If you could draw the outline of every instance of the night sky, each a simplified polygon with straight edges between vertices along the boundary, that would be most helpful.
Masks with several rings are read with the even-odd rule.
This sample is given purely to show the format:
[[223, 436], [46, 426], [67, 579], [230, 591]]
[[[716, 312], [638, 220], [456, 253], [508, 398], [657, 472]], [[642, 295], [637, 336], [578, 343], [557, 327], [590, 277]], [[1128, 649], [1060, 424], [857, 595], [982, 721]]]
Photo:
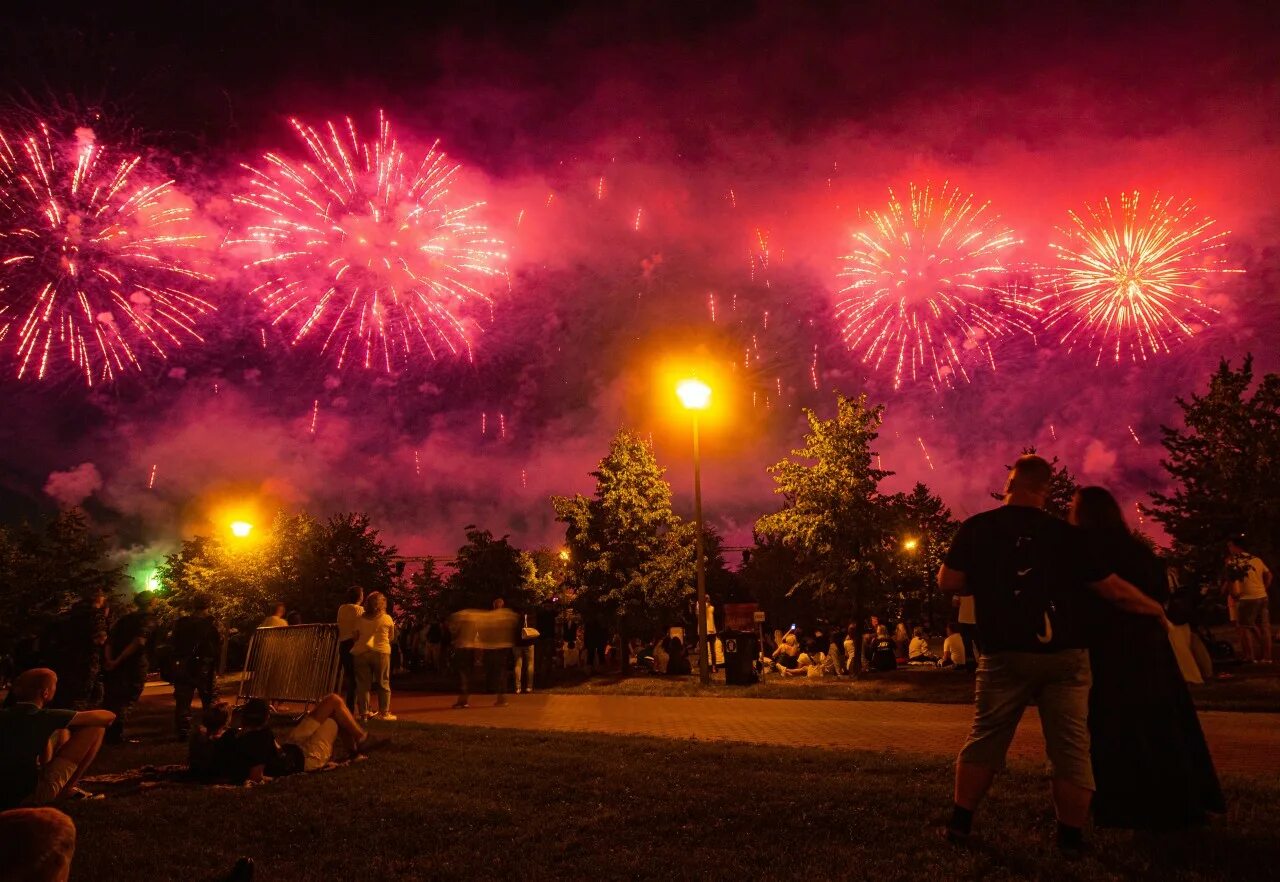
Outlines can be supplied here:
[[[547, 495], [585, 491], [609, 436], [622, 424], [651, 435], [684, 511], [689, 507], [689, 457], [684, 429], [653, 403], [654, 361], [689, 351], [728, 361], [749, 346], [761, 354], [737, 379], [732, 417], [707, 435], [704, 492], [709, 517], [735, 544], [748, 541], [753, 518], [777, 504], [764, 468], [801, 440], [803, 405], [830, 413], [836, 388], [888, 406], [878, 449], [894, 489], [923, 479], [963, 515], [981, 509], [1021, 446], [1057, 455], [1086, 481], [1111, 485], [1129, 508], [1160, 484], [1158, 426], [1177, 420], [1173, 398], [1197, 390], [1219, 359], [1254, 353], [1259, 369], [1280, 369], [1277, 232], [1280, 228], [1280, 18], [1263, 3], [1070, 4], [889, 2], [865, 4], [463, 3], [411, 10], [267, 2], [99, 5], [77, 12], [27, 4], [0, 39], [0, 122], [12, 128], [38, 116], [68, 134], [78, 126], [143, 154], [147, 168], [172, 179], [194, 208], [218, 279], [204, 292], [220, 309], [194, 344], [92, 393], [73, 381], [17, 381], [10, 340], [1, 341], [0, 513], [7, 521], [79, 502], [139, 556], [163, 552], [176, 536], [208, 527], [211, 499], [236, 497], [318, 512], [366, 509], [406, 554], [451, 551], [470, 522], [529, 544], [557, 541]], [[947, 180], [992, 206], [1020, 239], [1013, 260], [1036, 266], [1070, 210], [1129, 189], [1191, 199], [1229, 235], [1223, 255], [1235, 270], [1205, 294], [1217, 312], [1208, 328], [1146, 363], [1112, 365], [1043, 336], [1000, 343], [995, 371], [980, 365], [953, 389], [894, 383], [847, 352], [834, 315], [840, 260], [861, 217], [913, 182]], [[457, 189], [484, 202], [484, 220], [507, 245], [509, 281], [493, 287], [494, 309], [476, 317], [475, 359], [426, 362], [395, 374], [335, 368], [313, 351], [259, 343], [266, 322], [238, 262], [218, 248], [237, 221], [230, 199], [262, 152], [297, 150], [288, 117], [318, 123], [347, 116], [371, 128], [381, 108], [407, 143], [439, 145], [467, 170]]]

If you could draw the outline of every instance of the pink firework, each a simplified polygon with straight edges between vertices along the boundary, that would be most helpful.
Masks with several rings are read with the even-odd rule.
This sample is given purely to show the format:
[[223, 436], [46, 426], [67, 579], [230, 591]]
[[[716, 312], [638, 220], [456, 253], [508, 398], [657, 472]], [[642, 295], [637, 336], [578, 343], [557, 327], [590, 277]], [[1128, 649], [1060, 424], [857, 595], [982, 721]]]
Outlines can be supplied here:
[[895, 389], [908, 381], [927, 379], [937, 385], [952, 386], [957, 377], [969, 381], [969, 363], [993, 360], [992, 341], [1015, 331], [1028, 331], [1037, 308], [1035, 298], [1004, 282], [1006, 253], [1017, 241], [1013, 232], [982, 204], [945, 182], [940, 187], [911, 185], [905, 206], [891, 190], [888, 210], [864, 212], [868, 227], [853, 234], [853, 250], [845, 257], [840, 277], [848, 281], [836, 310], [846, 344], [869, 366], [892, 369]]
[[1228, 272], [1221, 252], [1227, 233], [1213, 231], [1214, 220], [1199, 215], [1189, 199], [1180, 203], [1157, 196], [1146, 200], [1137, 191], [1121, 194], [1118, 213], [1108, 198], [1087, 207], [1082, 214], [1070, 213], [1072, 224], [1060, 232], [1065, 242], [1051, 245], [1059, 258], [1052, 279], [1057, 295], [1045, 326], [1060, 335], [1060, 342], [1071, 346], [1080, 344], [1097, 350], [1096, 364], [1109, 355], [1116, 363], [1126, 358], [1135, 362], [1170, 350], [1177, 341], [1190, 337], [1207, 324], [1215, 311], [1203, 298], [1206, 284], [1217, 275]]
[[248, 167], [251, 189], [235, 199], [259, 215], [232, 244], [261, 246], [268, 254], [249, 264], [270, 274], [253, 292], [263, 298], [274, 324], [288, 327], [293, 345], [312, 340], [342, 368], [352, 363], [389, 372], [408, 366], [418, 352], [430, 358], [471, 352], [471, 338], [463, 314], [468, 304], [490, 302], [484, 288], [489, 279], [501, 275], [501, 244], [471, 218], [480, 202], [449, 207], [450, 187], [460, 169], [433, 145], [416, 163], [399, 145], [386, 118], [379, 113], [378, 135], [374, 141], [362, 142], [351, 120], [317, 129], [292, 120], [308, 156], [299, 162], [273, 153], [265, 155], [263, 168]]
[[162, 358], [185, 341], [200, 341], [195, 322], [214, 307], [191, 290], [210, 277], [192, 268], [182, 256], [202, 238], [190, 230], [191, 210], [175, 205], [172, 183], [138, 183], [140, 157], [118, 155], [96, 143], [92, 131], [79, 128], [74, 138], [59, 138], [43, 123], [28, 131], [0, 132], [0, 346], [11, 348], [17, 378], [41, 378], [79, 374], [89, 386], [114, 379], [125, 371], [140, 368], [147, 353]]

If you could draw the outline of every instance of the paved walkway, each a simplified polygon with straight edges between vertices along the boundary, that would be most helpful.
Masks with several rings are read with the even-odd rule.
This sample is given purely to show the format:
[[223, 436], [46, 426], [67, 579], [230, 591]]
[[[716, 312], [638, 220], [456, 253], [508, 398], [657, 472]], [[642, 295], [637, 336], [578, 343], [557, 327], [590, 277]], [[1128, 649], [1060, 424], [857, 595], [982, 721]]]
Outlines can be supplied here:
[[[972, 711], [971, 706], [904, 702], [535, 694], [508, 697], [508, 707], [494, 708], [491, 695], [474, 696], [470, 710], [450, 710], [454, 697], [397, 692], [392, 707], [400, 718], [421, 722], [535, 730], [587, 732], [780, 745], [785, 746], [872, 750], [903, 754], [955, 756], [967, 735]], [[1232, 775], [1280, 774], [1280, 714], [1204, 712], [1199, 715], [1220, 773]], [[1012, 761], [1042, 762], [1043, 742], [1035, 709], [1028, 709], [1010, 753]]]

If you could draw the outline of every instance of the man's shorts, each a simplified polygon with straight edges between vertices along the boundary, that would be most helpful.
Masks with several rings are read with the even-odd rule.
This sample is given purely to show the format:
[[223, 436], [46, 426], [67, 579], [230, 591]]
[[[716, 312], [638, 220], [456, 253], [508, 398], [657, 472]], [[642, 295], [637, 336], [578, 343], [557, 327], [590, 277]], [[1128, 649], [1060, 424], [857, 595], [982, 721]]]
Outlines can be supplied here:
[[1237, 600], [1237, 624], [1242, 627], [1252, 627], [1269, 622], [1268, 598], [1246, 599], [1242, 598]]
[[972, 731], [959, 756], [959, 762], [995, 769], [1003, 769], [1008, 750], [1024, 711], [1030, 702], [1036, 701], [1054, 778], [1068, 781], [1087, 790], [1095, 789], [1090, 753], [1090, 739], [1087, 719], [1091, 674], [1087, 650], [1074, 649], [1051, 653], [1002, 652], [982, 655], [978, 666], [975, 715]]
[[311, 772], [323, 767], [331, 760], [338, 733], [337, 722], [330, 718], [320, 722], [309, 716], [304, 716], [289, 734], [286, 741], [299, 747], [304, 756], [304, 771]]
[[24, 806], [34, 807], [47, 805], [53, 803], [58, 795], [63, 791], [76, 772], [77, 764], [65, 758], [54, 757], [41, 768], [36, 788], [23, 802]]

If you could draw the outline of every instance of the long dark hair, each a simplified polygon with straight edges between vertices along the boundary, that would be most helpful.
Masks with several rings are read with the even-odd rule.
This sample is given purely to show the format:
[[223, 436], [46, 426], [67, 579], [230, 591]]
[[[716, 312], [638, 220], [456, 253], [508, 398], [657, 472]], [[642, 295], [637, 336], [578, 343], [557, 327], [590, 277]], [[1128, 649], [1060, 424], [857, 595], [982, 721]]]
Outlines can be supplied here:
[[1088, 486], [1077, 489], [1071, 511], [1071, 519], [1074, 524], [1085, 529], [1104, 534], [1120, 536], [1130, 536], [1131, 532], [1126, 522], [1122, 511], [1116, 499], [1107, 489], [1097, 486]]

